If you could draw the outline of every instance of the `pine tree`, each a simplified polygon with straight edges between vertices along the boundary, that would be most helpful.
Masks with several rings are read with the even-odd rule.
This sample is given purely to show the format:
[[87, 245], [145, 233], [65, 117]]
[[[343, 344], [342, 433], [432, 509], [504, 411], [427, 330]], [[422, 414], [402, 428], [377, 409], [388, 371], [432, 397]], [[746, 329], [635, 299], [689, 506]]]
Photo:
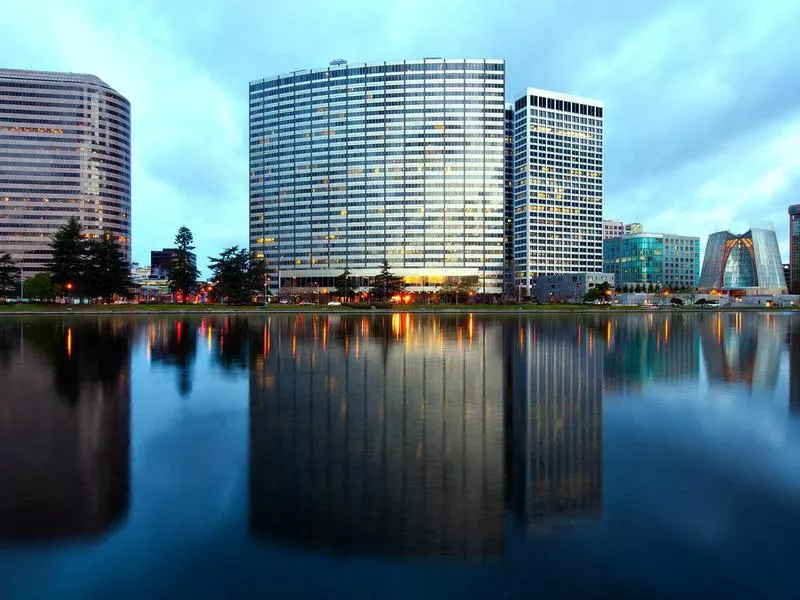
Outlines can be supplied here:
[[133, 284], [130, 278], [130, 266], [126, 259], [122, 250], [114, 239], [112, 232], [107, 230], [99, 238], [88, 240], [87, 245], [87, 262], [84, 272], [84, 294], [90, 297], [100, 297], [107, 301], [111, 301], [114, 295], [127, 295]]
[[181, 293], [184, 300], [196, 291], [199, 272], [196, 266], [191, 262], [191, 252], [196, 247], [193, 245], [193, 233], [185, 226], [181, 226], [176, 235], [174, 241], [177, 251], [170, 264], [168, 276], [169, 287], [172, 293]]
[[72, 289], [82, 293], [85, 282], [84, 278], [87, 261], [88, 242], [84, 237], [82, 227], [76, 218], [72, 217], [69, 221], [54, 234], [51, 244], [52, 252], [52, 259], [48, 266], [54, 283], [63, 286], [71, 283]]
[[215, 294], [218, 299], [229, 304], [243, 304], [251, 302], [253, 297], [260, 295], [267, 273], [266, 263], [250, 254], [247, 250], [234, 246], [224, 250], [219, 257], [209, 257], [210, 262], [209, 267], [212, 273], [211, 281], [214, 285]]
[[0, 253], [0, 296], [14, 293], [18, 284], [19, 272], [19, 268], [13, 261], [9, 253]]
[[382, 263], [381, 270], [378, 275], [374, 278], [374, 282], [369, 294], [375, 299], [380, 300], [387, 300], [392, 296], [404, 290], [404, 285], [402, 277], [396, 276], [390, 273], [388, 262], [385, 258]]
[[351, 299], [354, 294], [354, 289], [350, 279], [352, 276], [351, 272], [345, 268], [341, 274], [335, 278], [334, 282], [336, 287], [333, 295], [339, 296], [347, 300]]

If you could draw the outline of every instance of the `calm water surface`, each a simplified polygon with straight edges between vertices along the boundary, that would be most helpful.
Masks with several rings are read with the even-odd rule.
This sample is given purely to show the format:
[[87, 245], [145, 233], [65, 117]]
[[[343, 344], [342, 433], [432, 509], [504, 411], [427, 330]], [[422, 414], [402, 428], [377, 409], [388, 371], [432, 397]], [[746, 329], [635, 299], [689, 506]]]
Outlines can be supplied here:
[[379, 315], [368, 316], [102, 317], [0, 319], [0, 594], [1, 598], [328, 597], [357, 598], [742, 597], [798, 598], [800, 559], [800, 315], [706, 313], [566, 317]]

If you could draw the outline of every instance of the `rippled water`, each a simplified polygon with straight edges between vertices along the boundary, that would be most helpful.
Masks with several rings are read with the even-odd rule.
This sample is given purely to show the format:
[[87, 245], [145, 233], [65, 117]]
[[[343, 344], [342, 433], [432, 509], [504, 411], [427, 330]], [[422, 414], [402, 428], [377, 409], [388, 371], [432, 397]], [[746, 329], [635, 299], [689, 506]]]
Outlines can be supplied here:
[[296, 597], [401, 598], [444, 597], [743, 597], [796, 598], [800, 528], [800, 315], [711, 313], [595, 316], [275, 315], [271, 316], [0, 318], [0, 598]]

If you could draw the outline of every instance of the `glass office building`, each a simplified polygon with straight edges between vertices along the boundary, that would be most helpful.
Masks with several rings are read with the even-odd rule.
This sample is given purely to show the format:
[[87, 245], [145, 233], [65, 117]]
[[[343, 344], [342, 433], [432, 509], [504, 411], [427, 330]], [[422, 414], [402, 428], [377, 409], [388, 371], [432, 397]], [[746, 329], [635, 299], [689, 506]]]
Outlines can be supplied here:
[[699, 271], [699, 238], [672, 234], [648, 233], [634, 233], [603, 240], [603, 257], [604, 271], [615, 274], [616, 286], [634, 285], [656, 285], [672, 288], [693, 288], [697, 286]]
[[602, 271], [603, 253], [602, 203], [603, 199], [603, 102], [530, 88], [514, 102], [514, 231], [515, 277], [517, 285], [530, 289], [531, 279], [538, 275]]
[[44, 269], [51, 257], [50, 244], [52, 235], [72, 217], [76, 217], [89, 235], [97, 235], [106, 230], [111, 230], [129, 258], [131, 239], [130, 106], [127, 100], [94, 75], [0, 69], [0, 251], [9, 252], [17, 265], [22, 267], [26, 278]]
[[447, 60], [439, 58], [351, 65], [336, 60], [327, 69], [299, 71], [250, 83], [250, 249], [265, 259], [272, 277], [272, 288], [330, 285], [347, 268], [356, 279], [374, 276], [385, 258], [395, 274], [403, 276], [412, 290], [435, 289], [448, 280], [478, 275], [482, 293], [501, 293], [503, 280], [504, 202], [504, 60]]
[[775, 230], [754, 228], [741, 235], [735, 235], [726, 230], [709, 235], [700, 277], [699, 288], [702, 292], [716, 291], [733, 295], [772, 295], [785, 294], [787, 289]]
[[616, 286], [633, 285], [661, 285], [664, 280], [664, 238], [662, 234], [641, 233], [607, 239], [603, 241], [603, 253], [604, 271], [614, 274]]

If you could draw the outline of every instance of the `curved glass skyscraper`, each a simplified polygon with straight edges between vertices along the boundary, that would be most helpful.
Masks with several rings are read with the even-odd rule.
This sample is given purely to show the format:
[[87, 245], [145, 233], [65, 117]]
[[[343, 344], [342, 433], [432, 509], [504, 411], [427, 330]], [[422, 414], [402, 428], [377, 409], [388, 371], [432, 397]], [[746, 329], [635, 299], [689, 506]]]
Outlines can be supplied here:
[[50, 258], [51, 236], [72, 217], [77, 217], [89, 235], [96, 235], [110, 229], [130, 258], [131, 228], [130, 129], [130, 106], [127, 100], [94, 75], [0, 69], [0, 252], [9, 252], [27, 276], [44, 269]]
[[467, 276], [478, 276], [480, 292], [501, 293], [503, 276], [504, 189], [504, 61], [432, 59], [351, 65], [336, 60], [326, 69], [301, 71], [250, 83], [250, 247], [266, 259], [276, 288], [279, 274], [282, 286], [298, 288], [332, 284], [332, 279], [347, 268], [356, 278], [374, 276], [385, 258], [395, 274], [403, 276], [412, 290], [432, 289]]

